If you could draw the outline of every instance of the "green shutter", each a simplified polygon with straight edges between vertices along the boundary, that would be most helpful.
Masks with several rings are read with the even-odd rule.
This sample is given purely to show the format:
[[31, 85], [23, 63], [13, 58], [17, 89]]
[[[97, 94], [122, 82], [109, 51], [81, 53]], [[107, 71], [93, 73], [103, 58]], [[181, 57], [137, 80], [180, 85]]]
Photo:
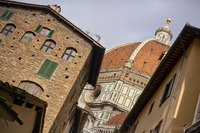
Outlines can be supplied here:
[[13, 14], [14, 13], [8, 10], [6, 10], [1, 17], [2, 20], [9, 20]]
[[14, 12], [9, 11], [6, 16], [5, 19], [8, 20], [12, 17], [13, 13]]
[[36, 33], [37, 31], [37, 33], [41, 31], [42, 27], [43, 26], [39, 25], [38, 26], [35, 30]]
[[54, 62], [50, 62], [50, 63], [46, 72], [45, 71], [45, 75], [49, 80], [57, 67], [58, 65], [58, 64]]
[[54, 35], [54, 30], [51, 30], [47, 36], [50, 37], [52, 37], [53, 33]]
[[1, 45], [2, 41], [0, 38], [0, 43]]
[[50, 79], [56, 68], [57, 68], [58, 64], [54, 62], [47, 59], [46, 59], [42, 65], [40, 69], [37, 74], [44, 77], [45, 78]]
[[8, 12], [10, 11], [6, 10], [1, 17], [1, 18], [5, 18], [6, 17]]

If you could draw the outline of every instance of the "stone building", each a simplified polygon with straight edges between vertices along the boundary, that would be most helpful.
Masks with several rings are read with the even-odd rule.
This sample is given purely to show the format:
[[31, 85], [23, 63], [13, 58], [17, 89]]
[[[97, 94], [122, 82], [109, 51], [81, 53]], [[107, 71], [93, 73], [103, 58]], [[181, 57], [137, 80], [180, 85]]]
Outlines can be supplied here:
[[[169, 27], [170, 19], [168, 19], [166, 25], [160, 28], [155, 32], [155, 36], [142, 42], [138, 42], [125, 44], [118, 46], [107, 51], [104, 57], [100, 73], [98, 80], [98, 84], [95, 89], [89, 85], [86, 86], [80, 98], [80, 105], [88, 105], [91, 109], [96, 119], [92, 127], [88, 127], [85, 125], [83, 132], [87, 133], [96, 132], [110, 133], [119, 128], [125, 118], [127, 114], [131, 109], [140, 95], [157, 67], [167, 52], [170, 46], [170, 40], [172, 39], [172, 35]], [[89, 117], [87, 121], [91, 121]]]
[[48, 103], [45, 115], [43, 133], [61, 133], [68, 126], [74, 117], [75, 109], [78, 99], [86, 82], [87, 82], [95, 87], [105, 49], [97, 42], [65, 18], [59, 14], [60, 8], [59, 6], [47, 6], [8, 1], [0, 1], [0, 76], [0, 80], [22, 89]]
[[200, 73], [200, 64], [199, 60], [200, 54], [200, 29], [192, 26], [187, 23], [160, 64], [152, 77], [138, 100], [133, 108], [127, 117], [120, 130], [120, 133], [139, 133], [143, 132], [158, 133], [200, 133], [200, 87], [200, 81], [199, 77]]

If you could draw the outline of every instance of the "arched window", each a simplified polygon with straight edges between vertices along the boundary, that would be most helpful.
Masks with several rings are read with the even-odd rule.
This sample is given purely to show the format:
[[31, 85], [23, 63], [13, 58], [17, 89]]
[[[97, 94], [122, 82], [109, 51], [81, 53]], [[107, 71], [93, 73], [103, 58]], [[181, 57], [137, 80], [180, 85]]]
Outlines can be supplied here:
[[26, 32], [23, 36], [20, 41], [25, 44], [29, 44], [33, 39], [35, 36], [36, 35], [32, 32], [28, 31], [29, 32]]
[[44, 91], [42, 87], [36, 83], [31, 81], [21, 81], [19, 85], [17, 86], [20, 88], [35, 96], [39, 97], [42, 93]]
[[64, 53], [62, 57], [64, 60], [68, 60], [68, 61], [72, 62], [72, 61], [76, 55], [77, 53], [77, 51], [73, 48], [67, 48]]
[[55, 46], [57, 44], [52, 40], [46, 40], [43, 45], [42, 44], [41, 51], [43, 51], [48, 53], [52, 53], [51, 52]]
[[1, 32], [3, 35], [8, 36], [12, 34], [16, 27], [15, 25], [11, 24], [7, 24], [3, 29]]

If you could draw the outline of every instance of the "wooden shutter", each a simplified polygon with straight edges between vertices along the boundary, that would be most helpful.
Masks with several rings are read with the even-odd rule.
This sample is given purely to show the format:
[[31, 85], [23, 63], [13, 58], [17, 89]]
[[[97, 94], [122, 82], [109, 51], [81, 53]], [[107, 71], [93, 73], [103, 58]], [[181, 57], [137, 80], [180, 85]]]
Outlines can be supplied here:
[[6, 10], [1, 17], [2, 20], [9, 20], [13, 14], [14, 13], [8, 10]]
[[14, 12], [9, 11], [6, 16], [5, 19], [8, 20], [12, 17], [13, 13]]
[[41, 31], [42, 27], [42, 25], [37, 25], [39, 26], [35, 29], [35, 33], [36, 31], [37, 33]]
[[50, 63], [47, 70], [46, 71], [45, 76], [49, 78], [50, 80], [50, 78], [54, 72], [57, 67], [58, 64], [54, 62], [50, 62]]
[[42, 65], [39, 71], [38, 70], [38, 75], [42, 76], [48, 79], [50, 79], [56, 68], [57, 68], [58, 64], [54, 62], [47, 59], [46, 59]]
[[47, 36], [50, 37], [52, 37], [53, 33], [54, 35], [54, 30], [51, 30]]
[[1, 17], [1, 18], [5, 18], [7, 14], [7, 13], [10, 11], [6, 10]]

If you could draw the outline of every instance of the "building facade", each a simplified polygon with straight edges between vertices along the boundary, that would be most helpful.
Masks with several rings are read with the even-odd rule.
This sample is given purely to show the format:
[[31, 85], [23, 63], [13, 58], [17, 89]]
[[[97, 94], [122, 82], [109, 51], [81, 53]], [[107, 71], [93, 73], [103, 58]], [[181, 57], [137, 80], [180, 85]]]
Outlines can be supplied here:
[[200, 84], [199, 80], [200, 68], [199, 58], [200, 54], [200, 29], [194, 27], [187, 24], [183, 29], [172, 46], [147, 85], [145, 89], [138, 100], [126, 119], [121, 128], [119, 133], [139, 133], [143, 132], [158, 133], [199, 133], [200, 131], [199, 115], [200, 109], [199, 103], [200, 87], [199, 89]]
[[[157, 67], [167, 52], [170, 46], [169, 45], [172, 35], [169, 27], [170, 19], [168, 19], [167, 24], [160, 28], [156, 31], [155, 36], [142, 42], [130, 43], [119, 46], [107, 51], [104, 57], [100, 73], [98, 80], [98, 86], [95, 88], [89, 85], [86, 86], [80, 98], [80, 103], [88, 105], [91, 109], [96, 119], [92, 127], [93, 128], [85, 126], [84, 132], [99, 132], [108, 133], [112, 132], [116, 129], [118, 129], [125, 118], [125, 115], [123, 115], [123, 112], [129, 112], [137, 100], [140, 95]], [[115, 116], [117, 115], [121, 122], [118, 122], [118, 124], [114, 124]]]
[[73, 118], [77, 101], [87, 81], [95, 87], [104, 52], [104, 48], [97, 42], [82, 31], [65, 18], [59, 14], [60, 9], [59, 6], [46, 6], [8, 1], [0, 1], [0, 64], [1, 62], [0, 71], [0, 80], [22, 89], [31, 94], [43, 100], [48, 104], [45, 115], [43, 133], [61, 133], [68, 126]]
[[36, 97], [30, 94], [19, 88], [13, 86], [8, 83], [3, 83], [5, 82], [0, 81], [0, 129], [2, 133], [12, 133], [17, 131], [22, 133], [24, 132], [29, 133], [27, 132], [38, 133], [42, 133], [42, 128], [43, 130], [45, 112], [47, 104], [47, 103]]

